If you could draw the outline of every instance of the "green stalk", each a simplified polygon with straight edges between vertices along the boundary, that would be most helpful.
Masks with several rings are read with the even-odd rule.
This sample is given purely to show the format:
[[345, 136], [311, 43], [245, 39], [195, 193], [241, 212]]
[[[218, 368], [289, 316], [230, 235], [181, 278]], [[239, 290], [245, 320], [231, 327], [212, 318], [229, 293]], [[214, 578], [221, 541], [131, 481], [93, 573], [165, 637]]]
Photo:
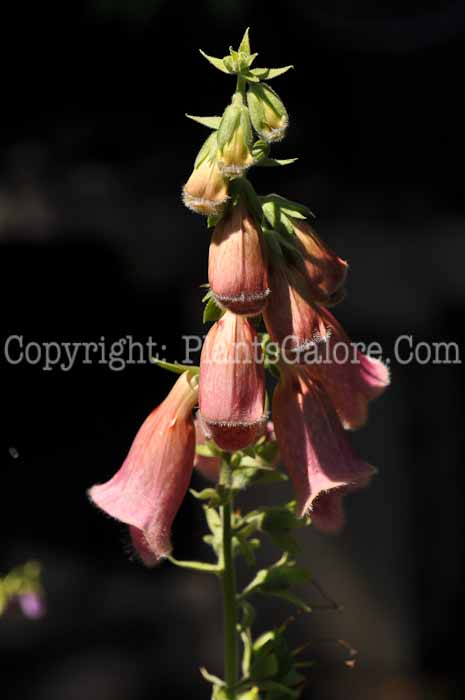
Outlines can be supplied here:
[[221, 481], [227, 490], [227, 502], [221, 507], [222, 521], [222, 563], [223, 571], [222, 575], [223, 591], [224, 631], [224, 671], [227, 696], [229, 700], [235, 700], [236, 695], [235, 688], [238, 678], [238, 649], [237, 626], [236, 585], [236, 579], [235, 568], [232, 553], [232, 535], [231, 520], [233, 505], [233, 497], [231, 487], [231, 465], [225, 461], [222, 468]]

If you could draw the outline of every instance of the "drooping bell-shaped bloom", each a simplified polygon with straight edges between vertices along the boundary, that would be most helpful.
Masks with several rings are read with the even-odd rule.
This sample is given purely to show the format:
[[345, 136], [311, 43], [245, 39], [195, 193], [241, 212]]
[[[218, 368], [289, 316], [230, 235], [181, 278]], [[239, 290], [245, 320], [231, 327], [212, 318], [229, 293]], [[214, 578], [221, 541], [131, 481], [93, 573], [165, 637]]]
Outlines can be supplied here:
[[131, 540], [145, 564], [153, 565], [171, 552], [170, 534], [172, 523], [188, 488], [193, 468], [195, 445], [195, 433], [192, 410], [197, 401], [197, 377], [187, 370], [178, 379], [167, 397], [148, 417], [139, 429], [124, 463], [117, 473], [106, 483], [92, 487], [89, 491], [89, 496], [95, 504], [109, 515], [130, 526]]
[[317, 353], [307, 365], [307, 370], [310, 376], [322, 383], [332, 402], [345, 429], [356, 430], [364, 425], [368, 417], [368, 406], [369, 402], [379, 397], [389, 385], [389, 370], [381, 361], [362, 353], [350, 340], [339, 323], [327, 309], [320, 308], [319, 314], [324, 325], [332, 330], [325, 345], [317, 347]]
[[246, 317], [227, 311], [223, 317], [212, 326], [205, 340], [202, 351], [200, 365], [199, 410], [207, 436], [223, 449], [232, 451], [244, 448], [253, 443], [264, 430], [266, 419], [264, 412], [265, 387], [264, 372], [260, 343], [253, 327]]
[[[210, 481], [217, 482], [220, 476], [221, 464], [221, 458], [216, 456], [207, 456], [201, 455], [196, 452], [194, 459], [194, 466], [204, 477]], [[204, 445], [207, 439], [208, 439], [206, 434], [201, 416], [198, 414], [195, 419], [196, 446]]]
[[291, 222], [298, 242], [298, 246], [303, 258], [303, 263], [308, 279], [314, 301], [321, 303], [333, 303], [344, 284], [347, 276], [348, 263], [339, 257], [324, 244], [307, 221], [289, 217]]
[[269, 270], [270, 297], [263, 313], [264, 321], [268, 332], [272, 340], [280, 345], [283, 353], [289, 361], [314, 345], [325, 342], [329, 331], [312, 300], [310, 291], [304, 275], [296, 266], [287, 264], [284, 260], [274, 259]]
[[336, 530], [342, 525], [341, 511], [338, 497], [342, 494], [341, 489], [357, 489], [367, 485], [373, 473], [373, 468], [358, 457], [349, 443], [333, 406], [322, 385], [309, 377], [305, 370], [299, 367], [282, 365], [281, 378], [273, 395], [273, 420], [280, 454], [295, 489], [300, 515], [316, 513], [315, 523], [327, 531]]
[[207, 216], [218, 214], [222, 211], [228, 199], [228, 185], [226, 180], [219, 168], [216, 160], [217, 142], [216, 131], [204, 143], [196, 159], [192, 173], [183, 188], [183, 200], [185, 205], [194, 212]]
[[269, 293], [267, 269], [264, 252], [263, 235], [260, 227], [243, 203], [231, 209], [215, 227], [210, 245], [209, 258], [209, 283], [212, 291], [220, 306], [224, 307], [238, 314], [255, 315], [261, 312], [266, 304]]

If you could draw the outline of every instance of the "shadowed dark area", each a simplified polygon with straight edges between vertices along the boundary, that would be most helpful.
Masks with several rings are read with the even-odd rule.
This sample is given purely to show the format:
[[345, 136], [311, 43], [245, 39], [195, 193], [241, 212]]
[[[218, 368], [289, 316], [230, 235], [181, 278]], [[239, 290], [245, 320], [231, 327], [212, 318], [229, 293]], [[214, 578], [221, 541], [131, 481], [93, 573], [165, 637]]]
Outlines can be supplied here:
[[[106, 481], [119, 467], [140, 424], [168, 392], [173, 377], [139, 358], [141, 349], [134, 345], [134, 364], [104, 363], [102, 337], [110, 343], [158, 343], [144, 358], [158, 351], [169, 360], [184, 359], [183, 335], [202, 334], [200, 285], [206, 281], [209, 234], [202, 218], [186, 210], [179, 196], [207, 130], [185, 119], [184, 114], [218, 114], [234, 91], [233, 79], [216, 71], [199, 54], [224, 55], [250, 24], [257, 65], [295, 65], [295, 70], [273, 81], [290, 114], [289, 136], [274, 149], [277, 158], [299, 156], [299, 162], [282, 169], [255, 169], [250, 177], [259, 193], [275, 192], [304, 203], [317, 213], [316, 231], [349, 264], [348, 296], [334, 312], [353, 340], [378, 341], [391, 361], [392, 386], [372, 407], [368, 426], [350, 437], [362, 457], [380, 471], [368, 490], [347, 497], [347, 526], [340, 536], [304, 531], [302, 559], [343, 612], [320, 611], [300, 616], [290, 628], [293, 643], [311, 642], [308, 657], [319, 660], [303, 697], [318, 700], [437, 700], [460, 698], [463, 611], [463, 364], [402, 363], [410, 349], [405, 338], [398, 344], [401, 362], [393, 358], [399, 336], [412, 336], [414, 343], [456, 342], [463, 356], [464, 271], [464, 5], [460, 2], [291, 1], [278, 5], [245, 1], [77, 0], [57, 6], [20, 4], [4, 10], [1, 55], [3, 80], [0, 130], [0, 295], [1, 303], [0, 576], [28, 559], [40, 559], [44, 568], [48, 615], [38, 622], [11, 613], [0, 617], [0, 691], [13, 700], [148, 700], [155, 697], [206, 698], [211, 690], [198, 673], [200, 665], [222, 675], [221, 604], [215, 580], [164, 565], [152, 572], [130, 560], [126, 529], [90, 506], [85, 493], [92, 484]], [[172, 532], [178, 559], [208, 556], [200, 507], [187, 496]], [[24, 343], [94, 343], [89, 363], [81, 352], [72, 367], [44, 369], [31, 347], [31, 362], [17, 362], [20, 336]], [[263, 487], [244, 495], [244, 507], [283, 499], [288, 486]], [[293, 609], [275, 602], [260, 603], [263, 629], [286, 619]], [[359, 651], [355, 668], [346, 667], [347, 650], [336, 641], [346, 640]], [[270, 561], [279, 554], [271, 546], [263, 551]]]

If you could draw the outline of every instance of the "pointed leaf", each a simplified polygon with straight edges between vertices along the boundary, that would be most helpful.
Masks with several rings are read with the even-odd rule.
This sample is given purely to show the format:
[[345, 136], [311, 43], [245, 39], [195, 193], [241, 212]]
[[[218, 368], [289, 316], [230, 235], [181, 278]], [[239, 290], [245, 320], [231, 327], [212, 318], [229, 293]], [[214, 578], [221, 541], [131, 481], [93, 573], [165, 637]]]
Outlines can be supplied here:
[[190, 371], [194, 374], [199, 374], [200, 368], [193, 365], [183, 365], [179, 363], [171, 363], [157, 359], [152, 357], [151, 362], [155, 364], [161, 368], [176, 374], [182, 374], [186, 371]]
[[216, 676], [208, 672], [206, 668], [202, 667], [199, 669], [203, 678], [209, 682], [220, 687], [224, 687], [225, 686], [225, 682], [223, 680]]
[[230, 74], [230, 72], [226, 67], [224, 63], [224, 59], [222, 59], [210, 56], [206, 54], [203, 50], [199, 49], [199, 51], [203, 57], [207, 59], [214, 67], [221, 71], [225, 73]]
[[203, 318], [203, 323], [212, 322], [217, 321], [222, 316], [224, 312], [217, 304], [213, 297], [210, 297], [207, 302], [204, 309]]
[[253, 75], [257, 77], [261, 80], [269, 80], [279, 76], [285, 73], [289, 70], [295, 67], [292, 65], [279, 68], [256, 68], [251, 71]]
[[185, 116], [190, 119], [207, 127], [216, 130], [218, 129], [221, 121], [221, 116], [215, 116], [207, 117], [197, 116], [191, 115], [186, 113]]
[[266, 593], [266, 595], [269, 595], [283, 599], [289, 602], [298, 608], [303, 610], [304, 612], [311, 613], [312, 609], [308, 604], [296, 595], [288, 591], [276, 591], [272, 592]]
[[299, 158], [281, 159], [268, 158], [264, 158], [256, 162], [256, 166], [268, 167], [285, 166], [296, 162]]
[[242, 52], [250, 54], [251, 51], [249, 35], [249, 27], [247, 27], [242, 38], [241, 42], [239, 46], [239, 52], [243, 51]]

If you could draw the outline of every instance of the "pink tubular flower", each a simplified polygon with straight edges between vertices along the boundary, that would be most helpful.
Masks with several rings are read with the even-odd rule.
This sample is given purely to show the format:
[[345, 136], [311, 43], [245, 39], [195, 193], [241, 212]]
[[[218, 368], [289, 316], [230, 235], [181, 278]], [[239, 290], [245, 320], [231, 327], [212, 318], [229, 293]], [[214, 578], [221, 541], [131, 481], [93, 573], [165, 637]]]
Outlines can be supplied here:
[[304, 265], [314, 301], [321, 303], [334, 303], [334, 298], [344, 285], [347, 275], [348, 263], [339, 257], [324, 244], [309, 224], [303, 220], [290, 218], [298, 243], [298, 247], [303, 257]]
[[280, 344], [283, 352], [288, 359], [296, 353], [300, 353], [317, 344], [325, 342], [328, 334], [328, 329], [311, 300], [311, 293], [305, 277], [297, 267], [287, 265], [284, 260], [274, 260], [269, 273], [271, 293], [269, 301], [263, 312], [263, 317], [268, 333], [273, 341]]
[[264, 254], [263, 235], [260, 227], [242, 203], [230, 210], [214, 229], [209, 252], [209, 281], [213, 294], [220, 305], [238, 314], [255, 315], [262, 311], [266, 303], [269, 292], [267, 270]]
[[129, 525], [131, 537], [136, 550], [147, 565], [153, 565], [171, 552], [170, 534], [172, 523], [187, 490], [192, 473], [195, 447], [195, 434], [192, 410], [197, 400], [197, 377], [188, 370], [180, 376], [165, 400], [147, 418], [138, 432], [123, 465], [111, 480], [103, 484], [94, 486], [89, 490], [89, 496], [96, 505], [111, 516]]
[[265, 389], [263, 364], [261, 360], [261, 350], [255, 330], [246, 317], [236, 315], [228, 311], [211, 327], [203, 346], [200, 365], [199, 406], [201, 416], [206, 434], [222, 449], [232, 451], [244, 448], [253, 443], [263, 431], [266, 421], [264, 410]]
[[273, 397], [273, 418], [280, 455], [289, 473], [295, 490], [300, 514], [311, 514], [316, 526], [326, 531], [335, 531], [343, 525], [343, 519], [339, 496], [346, 490], [357, 489], [367, 485], [373, 473], [373, 468], [358, 457], [348, 442], [332, 404], [321, 385], [310, 378], [304, 369], [294, 366], [290, 367], [282, 365], [281, 378]]
[[368, 405], [370, 401], [379, 397], [389, 385], [389, 372], [387, 367], [379, 360], [363, 354], [353, 346], [341, 326], [330, 312], [325, 309], [319, 309], [321, 322], [332, 330], [325, 345], [318, 348], [319, 357], [307, 365], [307, 370], [310, 376], [322, 383], [332, 402], [345, 429], [355, 430], [365, 425], [368, 415]]

